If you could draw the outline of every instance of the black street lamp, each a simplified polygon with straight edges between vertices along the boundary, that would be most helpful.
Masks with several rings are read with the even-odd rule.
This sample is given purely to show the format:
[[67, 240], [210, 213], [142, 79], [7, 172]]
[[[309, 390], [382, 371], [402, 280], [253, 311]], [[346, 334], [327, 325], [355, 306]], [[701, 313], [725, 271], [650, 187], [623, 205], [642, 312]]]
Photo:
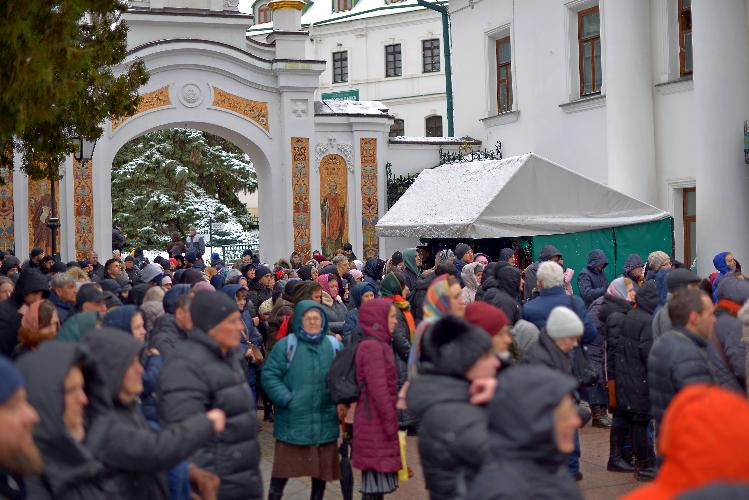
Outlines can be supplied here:
[[[51, 229], [51, 243], [52, 254], [56, 261], [58, 259], [56, 244], [57, 231], [60, 226], [60, 220], [57, 214], [57, 208], [55, 188], [55, 180], [50, 177], [51, 212], [46, 225]], [[74, 158], [79, 162], [89, 161], [92, 159], [96, 141], [90, 141], [82, 137], [78, 137], [74, 139], [76, 147], [73, 154]]]

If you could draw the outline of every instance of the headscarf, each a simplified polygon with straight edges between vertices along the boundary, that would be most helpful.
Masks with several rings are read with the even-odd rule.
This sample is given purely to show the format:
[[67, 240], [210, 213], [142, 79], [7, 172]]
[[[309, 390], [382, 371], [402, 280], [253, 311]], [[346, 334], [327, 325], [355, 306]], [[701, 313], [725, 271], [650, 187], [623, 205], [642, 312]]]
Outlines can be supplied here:
[[414, 335], [416, 329], [415, 322], [411, 312], [409, 302], [401, 295], [403, 287], [398, 278], [394, 273], [388, 273], [381, 282], [379, 292], [381, 297], [390, 299], [393, 303], [401, 312], [405, 320], [408, 327], [409, 341], [413, 343]]
[[623, 276], [619, 276], [610, 283], [606, 291], [606, 293], [615, 297], [625, 300], [629, 301], [627, 287], [624, 281], [625, 278]]
[[447, 275], [441, 275], [433, 280], [429, 286], [424, 300], [423, 309], [423, 320], [419, 325], [415, 333], [408, 361], [409, 369], [409, 377], [413, 377], [417, 374], [422, 348], [422, 338], [426, 331], [437, 321], [448, 314], [450, 310], [450, 288]]
[[333, 296], [329, 285], [331, 274], [323, 274], [318, 277], [317, 282], [320, 284], [324, 292], [326, 292], [331, 298], [335, 300], [336, 296]]
[[317, 268], [312, 266], [308, 264], [307, 264], [298, 269], [297, 274], [299, 278], [305, 281], [311, 281], [312, 279], [312, 270]]
[[357, 269], [349, 270], [349, 274], [354, 278], [355, 282], [360, 282], [363, 277], [363, 273]]

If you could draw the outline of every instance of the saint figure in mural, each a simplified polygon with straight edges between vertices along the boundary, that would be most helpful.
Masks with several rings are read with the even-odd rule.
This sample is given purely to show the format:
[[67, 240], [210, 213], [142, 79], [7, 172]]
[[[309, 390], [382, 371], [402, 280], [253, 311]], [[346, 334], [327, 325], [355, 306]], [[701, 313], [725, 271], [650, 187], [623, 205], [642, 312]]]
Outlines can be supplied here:
[[343, 194], [337, 192], [337, 183], [331, 179], [328, 185], [328, 191], [321, 202], [322, 224], [322, 241], [324, 254], [331, 259], [336, 250], [343, 247], [345, 236], [345, 200]]

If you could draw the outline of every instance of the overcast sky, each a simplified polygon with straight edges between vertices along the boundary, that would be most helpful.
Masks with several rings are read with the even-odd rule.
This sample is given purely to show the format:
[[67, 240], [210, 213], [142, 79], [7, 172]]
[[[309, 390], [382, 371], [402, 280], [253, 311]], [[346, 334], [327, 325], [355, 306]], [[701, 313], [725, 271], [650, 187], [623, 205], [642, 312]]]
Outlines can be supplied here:
[[251, 10], [251, 6], [253, 2], [253, 0], [241, 0], [239, 1], [239, 5], [238, 7], [241, 12], [244, 12], [249, 13]]

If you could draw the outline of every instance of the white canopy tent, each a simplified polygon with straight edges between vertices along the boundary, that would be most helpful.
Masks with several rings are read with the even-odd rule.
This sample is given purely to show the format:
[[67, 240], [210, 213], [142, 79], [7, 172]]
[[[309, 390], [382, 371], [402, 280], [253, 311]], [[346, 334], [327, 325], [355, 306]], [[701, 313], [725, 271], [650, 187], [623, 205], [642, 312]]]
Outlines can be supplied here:
[[380, 220], [376, 226], [381, 237], [419, 238], [454, 238], [477, 239], [562, 234], [655, 221], [670, 217], [669, 213], [635, 199], [534, 154], [530, 153], [506, 159], [450, 164], [422, 171], [414, 182], [396, 203]]

